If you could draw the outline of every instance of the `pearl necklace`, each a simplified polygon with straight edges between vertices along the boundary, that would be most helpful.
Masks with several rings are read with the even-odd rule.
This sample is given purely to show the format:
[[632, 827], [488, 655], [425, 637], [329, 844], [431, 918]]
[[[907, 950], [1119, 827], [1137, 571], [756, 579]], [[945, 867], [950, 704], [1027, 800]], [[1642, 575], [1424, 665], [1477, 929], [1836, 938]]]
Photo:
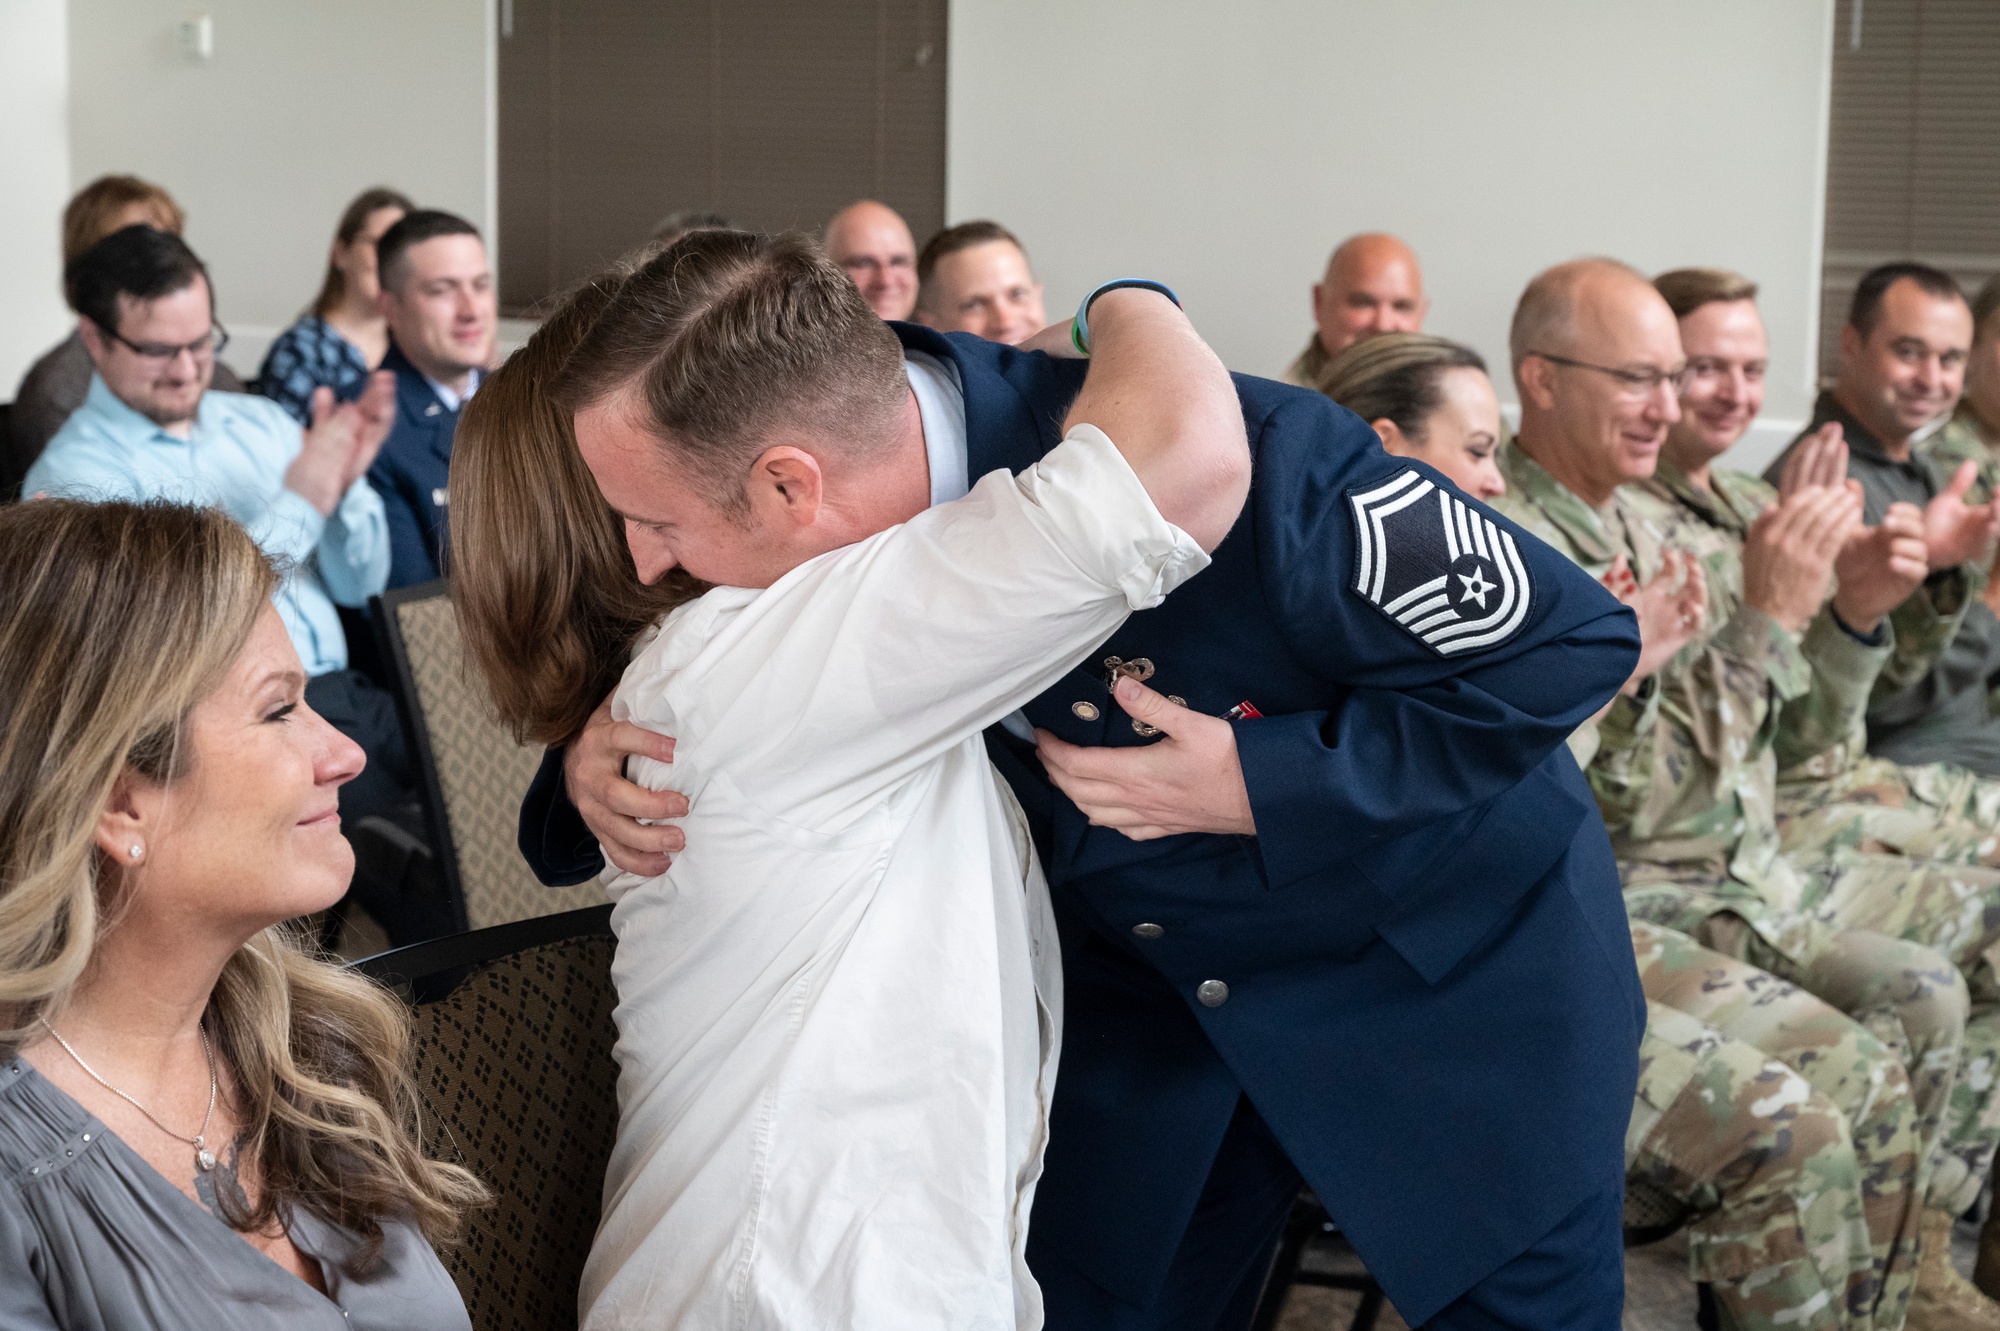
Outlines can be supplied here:
[[83, 1071], [107, 1090], [129, 1103], [164, 1133], [195, 1148], [195, 1163], [198, 1170], [205, 1173], [213, 1170], [217, 1163], [216, 1155], [205, 1145], [205, 1137], [211, 1121], [217, 1097], [218, 1083], [213, 1054], [204, 1026], [198, 1023], [198, 1030], [210, 1074], [210, 1091], [207, 1109], [199, 1132], [190, 1138], [168, 1127], [138, 1100], [114, 1086], [92, 1069], [44, 1016], [39, 1021]]

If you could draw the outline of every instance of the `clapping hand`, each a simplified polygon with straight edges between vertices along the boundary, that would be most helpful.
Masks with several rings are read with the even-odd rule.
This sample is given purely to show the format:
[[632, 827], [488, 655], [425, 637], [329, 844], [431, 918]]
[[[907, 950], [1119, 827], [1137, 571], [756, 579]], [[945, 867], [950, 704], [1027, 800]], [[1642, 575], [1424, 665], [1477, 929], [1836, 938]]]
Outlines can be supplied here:
[[385, 440], [395, 417], [395, 375], [388, 370], [372, 373], [362, 394], [355, 401], [336, 405], [329, 387], [316, 388], [312, 398], [312, 425], [303, 432], [301, 450], [286, 472], [284, 485], [306, 499], [320, 514], [330, 516], [348, 489], [368, 470]]
[[1929, 569], [1933, 571], [1945, 570], [1975, 560], [1984, 562], [2000, 529], [2000, 517], [1993, 502], [1982, 505], [1967, 505], [1964, 498], [1977, 479], [1977, 465], [1969, 460], [1962, 464], [1945, 490], [1932, 499], [1923, 511]]
[[1862, 519], [1863, 497], [1858, 483], [1843, 480], [1845, 445], [1834, 440], [1843, 471], [1834, 473], [1831, 485], [1818, 480], [1798, 485], [1778, 502], [1767, 506], [1749, 526], [1742, 554], [1745, 603], [1761, 610], [1790, 632], [1801, 632], [1819, 612], [1834, 575], [1836, 561]]
[[1788, 499], [1802, 489], [1818, 487], [1841, 487], [1846, 483], [1849, 452], [1840, 423], [1829, 422], [1788, 451], [1782, 465], [1778, 487], [1780, 501]]
[[1841, 621], [1857, 633], [1874, 633], [1882, 618], [1914, 594], [1930, 570], [1925, 537], [1925, 514], [1912, 503], [1892, 503], [1878, 527], [1858, 527], [1834, 563], [1838, 584], [1832, 603]]
[[1705, 572], [1698, 558], [1670, 546], [1663, 553], [1660, 569], [1648, 583], [1639, 586], [1622, 552], [1599, 580], [1637, 614], [1642, 641], [1639, 663], [1622, 691], [1632, 695], [1642, 680], [1658, 671], [1701, 632], [1706, 623], [1707, 607]]

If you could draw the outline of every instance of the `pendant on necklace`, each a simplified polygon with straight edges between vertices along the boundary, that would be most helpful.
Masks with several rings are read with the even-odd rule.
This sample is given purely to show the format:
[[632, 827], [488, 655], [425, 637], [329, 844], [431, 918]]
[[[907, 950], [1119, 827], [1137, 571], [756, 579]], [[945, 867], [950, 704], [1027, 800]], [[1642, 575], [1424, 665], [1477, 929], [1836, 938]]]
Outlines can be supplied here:
[[216, 1166], [217, 1161], [214, 1154], [205, 1147], [198, 1147], [196, 1153], [196, 1163], [199, 1170], [203, 1172], [211, 1172]]

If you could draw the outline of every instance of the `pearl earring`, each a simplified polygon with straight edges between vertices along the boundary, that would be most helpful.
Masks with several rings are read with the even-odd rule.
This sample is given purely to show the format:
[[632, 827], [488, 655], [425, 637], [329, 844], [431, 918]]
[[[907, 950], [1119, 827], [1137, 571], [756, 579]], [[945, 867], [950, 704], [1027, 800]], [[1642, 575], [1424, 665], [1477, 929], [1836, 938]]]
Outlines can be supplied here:
[[136, 861], [142, 857], [144, 852], [141, 844], [136, 843], [131, 846], [129, 854], [132, 859]]

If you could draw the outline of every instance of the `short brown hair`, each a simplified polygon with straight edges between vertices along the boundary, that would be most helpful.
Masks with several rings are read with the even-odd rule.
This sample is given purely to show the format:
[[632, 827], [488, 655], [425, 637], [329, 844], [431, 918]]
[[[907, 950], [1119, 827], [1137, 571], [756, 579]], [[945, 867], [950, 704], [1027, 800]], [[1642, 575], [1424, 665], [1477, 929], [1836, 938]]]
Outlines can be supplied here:
[[1666, 271], [1655, 278], [1653, 284], [1672, 310], [1677, 319], [1686, 317], [1704, 305], [1755, 299], [1759, 291], [1758, 284], [1743, 275], [1722, 268], [1693, 267]]
[[1950, 275], [1933, 266], [1912, 261], [1900, 261], [1881, 265], [1869, 270], [1858, 280], [1852, 298], [1847, 322], [1866, 340], [1878, 322], [1887, 291], [1899, 281], [1908, 280], [1934, 299], [1964, 301], [1963, 293]]
[[767, 237], [734, 230], [698, 230], [671, 244], [626, 279], [583, 338], [556, 381], [556, 397], [571, 414], [628, 388], [637, 388], [652, 433], [691, 469], [710, 502], [730, 513], [745, 511], [748, 471], [773, 431], [801, 424], [845, 441], [860, 455], [882, 443], [909, 393], [900, 344], [844, 272], [801, 232]]
[[449, 478], [451, 526], [447, 571], [468, 657], [486, 680], [499, 718], [522, 743], [567, 744], [620, 678], [638, 632], [704, 589], [677, 567], [651, 587], [639, 581], [621, 521], [606, 502], [577, 450], [569, 412], [558, 404], [550, 389], [562, 366], [626, 281], [626, 271], [614, 271], [589, 280], [560, 300], [528, 342], [482, 382], [456, 427]]
[[119, 229], [120, 215], [133, 206], [146, 206], [153, 214], [154, 228], [178, 236], [185, 227], [185, 212], [163, 188], [131, 175], [104, 175], [77, 192], [65, 207], [62, 220], [62, 261], [65, 270], [99, 241]]
[[2000, 274], [1996, 274], [1981, 287], [1973, 299], [1971, 310], [1974, 320], [1975, 339], [1985, 336], [2000, 336]]
[[991, 220], [972, 220], [941, 230], [926, 243], [918, 257], [916, 266], [919, 283], [918, 307], [928, 308], [927, 299], [934, 294], [933, 281], [937, 265], [945, 257], [978, 245], [1001, 241], [1014, 245], [1025, 256], [1026, 252], [1016, 236], [1003, 226]]
[[[377, 186], [364, 191], [349, 202], [337, 222], [335, 241], [342, 246], [352, 245], [374, 213], [392, 208], [407, 214], [416, 207], [406, 196], [391, 188]], [[345, 276], [330, 258], [320, 291], [311, 305], [314, 314], [323, 317], [338, 307], [344, 297]]]

